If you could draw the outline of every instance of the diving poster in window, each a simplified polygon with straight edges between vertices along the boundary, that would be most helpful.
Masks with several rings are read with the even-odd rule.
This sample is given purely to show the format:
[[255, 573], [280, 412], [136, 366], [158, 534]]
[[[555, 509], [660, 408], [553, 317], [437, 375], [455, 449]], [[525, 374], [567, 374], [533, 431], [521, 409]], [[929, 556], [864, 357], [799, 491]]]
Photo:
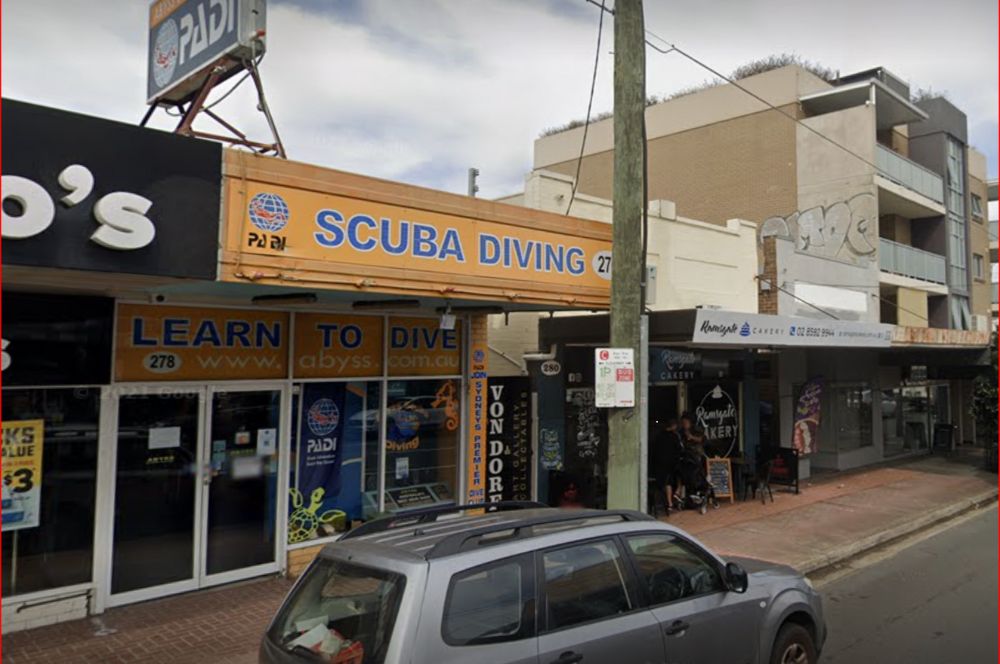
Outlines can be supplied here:
[[289, 520], [288, 542], [295, 543], [309, 540], [316, 537], [321, 524], [331, 522], [340, 512], [328, 508], [336, 504], [341, 490], [341, 477], [344, 419], [347, 385], [343, 383], [311, 383], [303, 386], [301, 423], [299, 427], [296, 484], [290, 491], [292, 511]]
[[19, 420], [15, 421], [3, 421], [2, 426], [3, 433], [2, 454], [3, 463], [2, 474], [2, 531], [6, 531], [38, 527], [40, 521], [41, 490], [42, 480], [42, 459], [44, 440], [44, 420]]

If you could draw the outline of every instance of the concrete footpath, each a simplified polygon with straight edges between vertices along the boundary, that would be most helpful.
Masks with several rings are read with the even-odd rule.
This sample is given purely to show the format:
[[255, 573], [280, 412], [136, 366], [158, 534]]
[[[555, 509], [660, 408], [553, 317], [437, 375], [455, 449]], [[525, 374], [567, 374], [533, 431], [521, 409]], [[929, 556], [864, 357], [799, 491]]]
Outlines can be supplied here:
[[[672, 515], [666, 520], [687, 530], [720, 553], [780, 561], [808, 573], [836, 564], [877, 546], [997, 498], [997, 475], [980, 470], [980, 460], [967, 452], [956, 458], [926, 457], [853, 472], [829, 474], [803, 482], [799, 496], [775, 486], [774, 500], [728, 503], [703, 515], [689, 511]], [[2, 660], [5, 664], [123, 662], [253, 664], [264, 628], [291, 584], [286, 580], [271, 578], [114, 609], [94, 618], [3, 635]]]
[[772, 487], [775, 502], [737, 501], [702, 515], [695, 511], [683, 511], [663, 520], [684, 529], [721, 554], [745, 556], [785, 563], [807, 574], [829, 566], [997, 498], [997, 475], [983, 470], [980, 456], [967, 450], [953, 457], [931, 456], [852, 472], [828, 473], [802, 482], [798, 496], [785, 487]]

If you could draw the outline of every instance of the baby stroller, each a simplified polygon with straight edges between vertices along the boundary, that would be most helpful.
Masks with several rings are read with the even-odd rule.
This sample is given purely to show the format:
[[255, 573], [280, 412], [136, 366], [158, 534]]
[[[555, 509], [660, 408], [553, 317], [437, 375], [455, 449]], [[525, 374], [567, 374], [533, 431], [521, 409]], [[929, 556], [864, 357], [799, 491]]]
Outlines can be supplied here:
[[715, 495], [714, 489], [708, 479], [705, 463], [705, 457], [699, 448], [688, 447], [683, 454], [679, 466], [679, 476], [684, 489], [683, 507], [689, 509], [698, 509], [703, 515], [706, 511], [709, 504], [718, 510], [719, 504]]

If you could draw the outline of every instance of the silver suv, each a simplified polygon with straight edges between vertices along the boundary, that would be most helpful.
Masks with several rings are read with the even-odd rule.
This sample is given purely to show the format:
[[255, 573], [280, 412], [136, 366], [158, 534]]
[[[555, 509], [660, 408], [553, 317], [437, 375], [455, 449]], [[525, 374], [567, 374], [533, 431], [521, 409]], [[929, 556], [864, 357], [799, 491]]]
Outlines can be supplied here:
[[722, 560], [682, 530], [633, 511], [564, 510], [501, 502], [484, 514], [482, 506], [439, 508], [371, 521], [326, 547], [294, 586], [267, 631], [259, 652], [262, 664], [325, 662], [340, 664], [572, 664], [579, 662], [594, 664], [813, 664], [826, 637], [820, 598], [805, 578], [789, 568], [751, 560]]

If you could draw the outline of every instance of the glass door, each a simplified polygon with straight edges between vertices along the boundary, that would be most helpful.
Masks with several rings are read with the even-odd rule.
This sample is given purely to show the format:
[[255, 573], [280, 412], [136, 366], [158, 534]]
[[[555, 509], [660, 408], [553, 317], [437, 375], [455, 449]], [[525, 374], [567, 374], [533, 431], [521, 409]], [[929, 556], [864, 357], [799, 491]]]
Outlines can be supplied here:
[[202, 574], [206, 585], [277, 571], [277, 519], [279, 499], [278, 446], [280, 432], [283, 390], [277, 386], [269, 389], [219, 387], [209, 389], [210, 402], [203, 455], [204, 524]]
[[142, 600], [173, 592], [180, 592], [197, 588], [195, 553], [198, 547], [198, 456], [204, 392], [198, 389], [182, 391], [158, 389], [119, 398], [117, 440], [115, 455], [115, 478], [110, 590], [116, 604]]
[[279, 493], [279, 440], [281, 433], [282, 385], [249, 387], [134, 387], [135, 394], [118, 397], [117, 443], [114, 454], [115, 479], [109, 607], [278, 571], [278, 507], [284, 504]]

